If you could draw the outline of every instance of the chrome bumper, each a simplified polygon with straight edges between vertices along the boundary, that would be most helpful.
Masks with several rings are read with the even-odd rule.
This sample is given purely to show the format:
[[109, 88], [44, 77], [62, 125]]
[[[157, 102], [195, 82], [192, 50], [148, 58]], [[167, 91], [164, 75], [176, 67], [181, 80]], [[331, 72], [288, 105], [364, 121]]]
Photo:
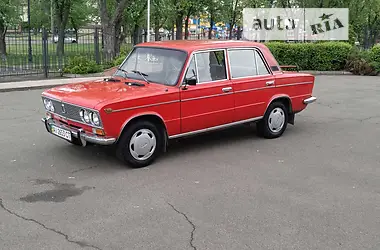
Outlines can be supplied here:
[[304, 100], [303, 101], [304, 104], [310, 104], [316, 101], [318, 99], [315, 97], [311, 97], [309, 98], [308, 98]]
[[82, 129], [74, 129], [64, 125], [58, 125], [54, 123], [54, 121], [50, 118], [42, 118], [42, 122], [45, 124], [46, 130], [50, 133], [54, 135], [51, 131], [51, 127], [50, 124], [54, 124], [54, 125], [59, 127], [70, 131], [72, 136], [75, 138], [80, 139], [82, 146], [86, 146], [87, 142], [95, 144], [104, 145], [111, 145], [116, 142], [116, 138], [108, 137], [102, 137], [95, 135], [86, 134]]

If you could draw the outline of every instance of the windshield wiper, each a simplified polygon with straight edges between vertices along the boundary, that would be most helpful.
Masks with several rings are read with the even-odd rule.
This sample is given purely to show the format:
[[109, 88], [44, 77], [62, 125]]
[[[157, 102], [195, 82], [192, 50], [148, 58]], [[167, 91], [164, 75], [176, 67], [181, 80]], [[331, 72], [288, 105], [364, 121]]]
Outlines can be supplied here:
[[146, 74], [140, 71], [136, 70], [132, 70], [133, 73], [140, 74], [145, 81], [149, 84], [151, 83], [149, 81], [146, 77], [149, 75], [147, 74]]
[[127, 77], [128, 71], [125, 70], [120, 67], [117, 69], [121, 71], [124, 73], [126, 79], [128, 77], [128, 75]]

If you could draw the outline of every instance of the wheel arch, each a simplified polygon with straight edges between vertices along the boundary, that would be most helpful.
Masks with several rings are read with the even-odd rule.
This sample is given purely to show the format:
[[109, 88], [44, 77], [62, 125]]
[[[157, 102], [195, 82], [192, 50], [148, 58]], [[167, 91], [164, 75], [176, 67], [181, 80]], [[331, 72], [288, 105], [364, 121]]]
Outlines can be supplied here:
[[288, 114], [288, 123], [294, 125], [294, 121], [295, 115], [292, 108], [292, 103], [291, 99], [288, 95], [284, 94], [279, 94], [281, 95], [276, 95], [272, 97], [268, 103], [264, 114], [266, 113], [269, 107], [273, 102], [278, 101], [282, 102], [287, 108]]
[[146, 113], [141, 113], [133, 116], [127, 119], [123, 124], [120, 130], [119, 135], [116, 141], [116, 143], [118, 142], [122, 135], [128, 128], [130, 125], [134, 123], [142, 120], [149, 121], [159, 126], [163, 129], [165, 144], [166, 146], [168, 142], [168, 139], [167, 128], [163, 118], [157, 113], [152, 112], [148, 112]]

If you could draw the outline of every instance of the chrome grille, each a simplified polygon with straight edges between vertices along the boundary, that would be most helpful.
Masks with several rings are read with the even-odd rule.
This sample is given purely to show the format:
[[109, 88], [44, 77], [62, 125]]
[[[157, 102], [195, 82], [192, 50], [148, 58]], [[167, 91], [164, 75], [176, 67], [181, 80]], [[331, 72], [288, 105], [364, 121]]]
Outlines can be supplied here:
[[54, 113], [66, 119], [92, 126], [97, 127], [102, 127], [102, 123], [101, 120], [99, 126], [97, 126], [83, 122], [81, 118], [79, 113], [81, 109], [85, 109], [89, 111], [93, 111], [91, 109], [85, 108], [71, 104], [66, 103], [52, 99], [48, 98], [42, 97], [43, 101], [45, 99], [51, 100], [54, 106], [55, 111], [52, 113]]

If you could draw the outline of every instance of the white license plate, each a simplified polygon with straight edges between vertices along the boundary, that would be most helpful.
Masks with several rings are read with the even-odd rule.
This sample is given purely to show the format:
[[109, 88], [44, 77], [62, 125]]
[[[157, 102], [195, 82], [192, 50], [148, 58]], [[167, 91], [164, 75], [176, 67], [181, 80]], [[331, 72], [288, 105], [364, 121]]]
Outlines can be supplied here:
[[71, 141], [72, 137], [71, 134], [71, 132], [65, 129], [63, 129], [53, 125], [51, 125], [51, 132], [56, 135], [67, 140]]

